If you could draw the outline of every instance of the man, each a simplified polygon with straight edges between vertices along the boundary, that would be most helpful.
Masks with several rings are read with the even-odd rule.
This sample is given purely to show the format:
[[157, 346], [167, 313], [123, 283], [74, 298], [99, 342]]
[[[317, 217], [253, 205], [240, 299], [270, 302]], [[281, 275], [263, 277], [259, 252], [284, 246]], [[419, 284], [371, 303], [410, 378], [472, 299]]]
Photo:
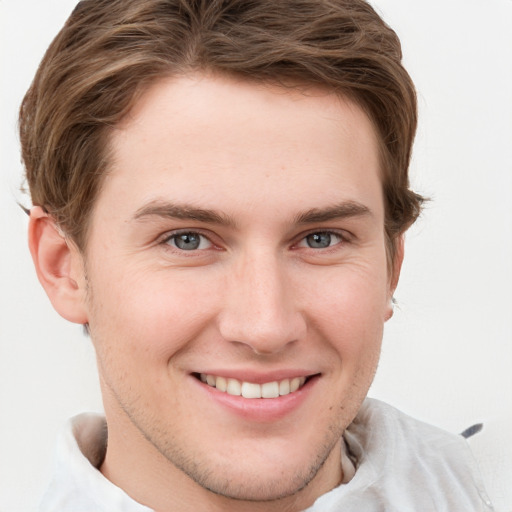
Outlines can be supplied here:
[[205, 510], [282, 511], [315, 510], [491, 510], [464, 441], [415, 421], [384, 404], [365, 399], [378, 362], [383, 326], [392, 315], [392, 299], [403, 257], [403, 234], [419, 214], [422, 198], [409, 189], [407, 171], [416, 124], [415, 88], [402, 66], [399, 40], [368, 5], [362, 1], [219, 2], [153, 0], [82, 0], [46, 54], [20, 111], [20, 134], [31, 194], [30, 247], [39, 278], [56, 310], [68, 320], [84, 325], [96, 350], [106, 418], [76, 417], [61, 445], [57, 472], [41, 510]]

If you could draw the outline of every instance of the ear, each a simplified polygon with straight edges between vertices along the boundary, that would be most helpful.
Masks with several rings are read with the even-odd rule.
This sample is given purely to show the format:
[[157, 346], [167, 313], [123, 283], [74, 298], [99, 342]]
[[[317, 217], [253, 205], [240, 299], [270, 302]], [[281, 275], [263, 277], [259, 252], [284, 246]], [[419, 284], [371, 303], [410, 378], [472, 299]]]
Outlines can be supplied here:
[[393, 295], [398, 285], [401, 269], [404, 257], [404, 236], [403, 234], [395, 240], [395, 252], [393, 261], [390, 270], [389, 280], [388, 297], [388, 308], [385, 320], [389, 320], [393, 315]]
[[397, 238], [396, 242], [394, 259], [393, 260], [390, 278], [390, 291], [391, 297], [397, 288], [404, 256], [404, 235], [402, 234]]
[[86, 303], [86, 283], [82, 256], [76, 246], [65, 237], [52, 218], [40, 207], [35, 207], [30, 210], [29, 233], [29, 246], [38, 278], [46, 292], [55, 310], [64, 318], [75, 323], [84, 324], [88, 322]]

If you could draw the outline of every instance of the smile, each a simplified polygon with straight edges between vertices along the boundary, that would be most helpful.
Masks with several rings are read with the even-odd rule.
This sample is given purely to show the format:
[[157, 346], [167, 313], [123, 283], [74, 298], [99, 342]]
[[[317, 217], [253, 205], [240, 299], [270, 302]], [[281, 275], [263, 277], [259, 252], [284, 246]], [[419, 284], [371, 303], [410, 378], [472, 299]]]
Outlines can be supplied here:
[[264, 398], [268, 399], [286, 395], [294, 392], [301, 388], [306, 383], [306, 377], [297, 377], [290, 379], [284, 379], [280, 381], [273, 381], [260, 384], [242, 381], [232, 378], [228, 378], [200, 373], [199, 377], [202, 382], [222, 392], [235, 396], [241, 396], [245, 398]]

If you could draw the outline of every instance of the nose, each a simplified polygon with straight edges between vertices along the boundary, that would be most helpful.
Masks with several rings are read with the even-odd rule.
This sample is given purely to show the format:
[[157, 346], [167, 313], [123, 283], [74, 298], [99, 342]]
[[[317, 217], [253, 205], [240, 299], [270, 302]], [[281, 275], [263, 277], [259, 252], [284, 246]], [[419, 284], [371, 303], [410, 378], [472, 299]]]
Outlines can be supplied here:
[[302, 339], [306, 331], [306, 322], [303, 314], [298, 306], [298, 297], [286, 266], [277, 256], [259, 252], [242, 258], [236, 268], [227, 279], [224, 297], [224, 306], [219, 316], [219, 328], [223, 339], [250, 347], [257, 355], [267, 355], [279, 353], [287, 346]]

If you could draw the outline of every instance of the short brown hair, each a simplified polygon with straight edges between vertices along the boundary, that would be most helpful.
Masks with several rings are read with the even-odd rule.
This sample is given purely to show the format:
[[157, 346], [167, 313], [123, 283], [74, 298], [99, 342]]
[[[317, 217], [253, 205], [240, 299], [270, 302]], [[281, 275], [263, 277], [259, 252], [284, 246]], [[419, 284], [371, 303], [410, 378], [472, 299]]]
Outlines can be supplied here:
[[365, 110], [375, 125], [380, 140], [388, 254], [393, 257], [396, 238], [415, 221], [420, 212], [422, 198], [409, 189], [408, 167], [417, 123], [416, 97], [413, 83], [401, 63], [401, 46], [397, 36], [365, 1], [357, 0], [81, 0], [50, 46], [25, 97], [20, 110], [20, 129], [22, 153], [33, 204], [43, 206], [81, 249], [85, 248], [90, 213], [108, 165], [108, 135], [111, 127], [119, 123], [149, 84], [160, 78], [200, 70], [232, 74], [252, 80], [283, 84], [308, 84], [327, 87], [353, 100]]

